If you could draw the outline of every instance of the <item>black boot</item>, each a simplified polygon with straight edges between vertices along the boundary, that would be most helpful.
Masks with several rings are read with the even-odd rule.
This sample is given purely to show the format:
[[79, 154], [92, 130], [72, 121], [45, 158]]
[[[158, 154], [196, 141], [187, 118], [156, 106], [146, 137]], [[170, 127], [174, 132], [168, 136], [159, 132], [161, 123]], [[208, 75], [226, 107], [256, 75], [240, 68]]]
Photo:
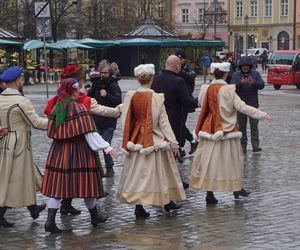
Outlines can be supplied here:
[[233, 192], [235, 199], [239, 199], [240, 194], [241, 196], [245, 197], [250, 196], [248, 195], [252, 192], [247, 191], [243, 188], [239, 191], [237, 191]]
[[89, 210], [91, 218], [91, 225], [92, 223], [93, 227], [97, 227], [98, 223], [104, 223], [108, 218], [108, 214], [104, 215], [97, 211], [97, 206], [93, 207], [95, 208], [89, 209]]
[[9, 223], [4, 217], [4, 215], [7, 209], [7, 207], [0, 207], [0, 227], [9, 228], [9, 227], [13, 227], [14, 225], [14, 223]]
[[171, 202], [165, 205], [164, 206], [165, 211], [168, 212], [171, 210], [181, 209], [179, 208], [183, 207], [181, 205], [174, 202], [175, 201], [169, 201]]
[[189, 183], [182, 181], [183, 187], [184, 189], [188, 189], [189, 187]]
[[57, 227], [55, 221], [55, 217], [58, 209], [48, 208], [48, 215], [47, 220], [44, 227], [46, 232], [55, 233], [62, 233], [62, 230]]
[[61, 203], [60, 212], [63, 215], [69, 215], [67, 214], [73, 215], [77, 215], [81, 213], [81, 211], [74, 208], [71, 203], [72, 203], [72, 198], [67, 198], [69, 199], [62, 199]]
[[218, 202], [218, 201], [215, 197], [213, 192], [211, 191], [207, 191], [206, 199], [206, 203], [209, 204], [217, 204]]
[[113, 177], [115, 173], [113, 168], [111, 166], [109, 169], [108, 167], [106, 173], [104, 177]]
[[39, 205], [31, 205], [27, 207], [30, 212], [31, 216], [33, 219], [37, 219], [39, 216], [40, 212], [44, 210], [46, 208], [46, 204], [43, 204]]
[[144, 205], [136, 205], [135, 210], [135, 215], [137, 219], [144, 219], [149, 217], [150, 215], [150, 213], [145, 211], [144, 207], [142, 206]]

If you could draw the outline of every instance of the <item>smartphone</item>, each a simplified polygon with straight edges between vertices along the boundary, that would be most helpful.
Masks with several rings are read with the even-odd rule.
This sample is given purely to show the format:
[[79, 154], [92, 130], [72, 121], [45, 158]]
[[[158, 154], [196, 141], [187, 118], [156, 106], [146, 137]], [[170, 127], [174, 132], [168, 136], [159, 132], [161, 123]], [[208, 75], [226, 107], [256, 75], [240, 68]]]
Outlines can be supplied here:
[[247, 74], [243, 74], [243, 77], [244, 79], [249, 77], [249, 75]]

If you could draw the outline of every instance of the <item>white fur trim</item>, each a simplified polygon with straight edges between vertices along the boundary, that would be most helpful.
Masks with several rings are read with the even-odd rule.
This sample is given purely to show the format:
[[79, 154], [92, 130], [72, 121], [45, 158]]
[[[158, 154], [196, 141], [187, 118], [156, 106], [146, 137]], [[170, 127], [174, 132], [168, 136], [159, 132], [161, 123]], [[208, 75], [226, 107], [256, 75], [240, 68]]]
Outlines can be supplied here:
[[222, 131], [218, 131], [212, 135], [212, 140], [217, 141], [223, 138], [224, 134], [224, 132]]
[[239, 139], [242, 138], [242, 132], [231, 132], [226, 134], [222, 131], [218, 131], [214, 134], [210, 134], [204, 131], [200, 131], [198, 134], [199, 138], [204, 138], [206, 139], [215, 141], [222, 140], [232, 139], [239, 138]]
[[138, 151], [142, 149], [144, 147], [140, 144], [135, 144], [130, 141], [127, 143], [127, 149], [130, 151]]
[[240, 138], [238, 139], [242, 138], [242, 132], [233, 132], [226, 134], [222, 139], [224, 140], [229, 139]]
[[142, 155], [147, 155], [153, 152], [155, 149], [153, 146], [149, 146], [151, 147], [144, 148], [139, 151]]
[[171, 149], [170, 148], [170, 143], [166, 141], [163, 141], [159, 146], [158, 150], [159, 149], [160, 149], [164, 151]]

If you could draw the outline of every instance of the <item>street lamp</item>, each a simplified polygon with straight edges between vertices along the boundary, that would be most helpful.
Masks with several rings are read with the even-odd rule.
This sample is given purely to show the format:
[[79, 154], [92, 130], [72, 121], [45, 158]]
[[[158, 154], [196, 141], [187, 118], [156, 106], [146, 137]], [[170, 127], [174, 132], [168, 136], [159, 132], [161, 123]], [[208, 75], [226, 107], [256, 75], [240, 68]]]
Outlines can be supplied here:
[[248, 45], [248, 29], [249, 21], [249, 17], [247, 14], [244, 19], [245, 25], [246, 40], [246, 51], [247, 53]]

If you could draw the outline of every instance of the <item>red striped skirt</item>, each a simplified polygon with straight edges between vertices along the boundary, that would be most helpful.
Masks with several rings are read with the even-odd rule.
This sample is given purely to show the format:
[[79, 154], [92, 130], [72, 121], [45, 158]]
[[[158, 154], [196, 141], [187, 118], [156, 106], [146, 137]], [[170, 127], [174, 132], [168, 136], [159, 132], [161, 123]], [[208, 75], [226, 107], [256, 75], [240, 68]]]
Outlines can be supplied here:
[[53, 198], [98, 198], [103, 197], [104, 193], [100, 172], [101, 163], [97, 152], [92, 151], [89, 146], [83, 135], [70, 139], [54, 140], [51, 147], [46, 164], [42, 187], [42, 193], [47, 196]]

